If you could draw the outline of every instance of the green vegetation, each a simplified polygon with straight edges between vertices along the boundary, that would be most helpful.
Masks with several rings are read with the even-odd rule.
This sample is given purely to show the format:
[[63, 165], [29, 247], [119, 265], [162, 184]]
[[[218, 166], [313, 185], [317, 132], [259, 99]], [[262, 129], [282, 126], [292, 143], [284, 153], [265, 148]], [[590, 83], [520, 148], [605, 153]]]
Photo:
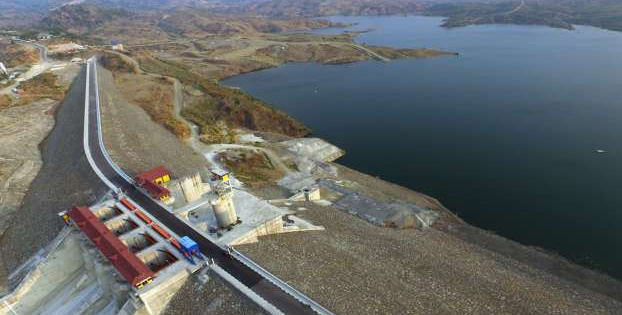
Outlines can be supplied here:
[[154, 78], [147, 75], [139, 74], [139, 70], [131, 60], [122, 54], [112, 53], [107, 52], [102, 54], [99, 60], [103, 67], [111, 71], [120, 89], [127, 99], [143, 108], [152, 119], [183, 140], [188, 139], [191, 134], [189, 127], [182, 121], [178, 120], [174, 114], [175, 110], [174, 97], [172, 82], [165, 78]]
[[37, 39], [37, 34], [38, 36], [39, 32], [35, 30], [24, 30], [22, 31], [21, 31], [17, 34], [20, 38], [28, 40], [33, 40]]
[[194, 73], [180, 63], [159, 59], [147, 55], [137, 56], [142, 69], [148, 72], [178, 78], [184, 85], [193, 86], [207, 95], [203, 101], [190, 104], [182, 113], [186, 118], [200, 126], [202, 140], [208, 142], [231, 142], [232, 140], [229, 130], [241, 127], [254, 130], [279, 133], [296, 137], [306, 136], [310, 131], [301, 122], [257, 99], [237, 89], [225, 87], [212, 80]]
[[221, 8], [215, 8], [216, 12], [220, 12], [243, 14], [258, 16], [265, 16], [278, 19], [340, 15], [354, 16], [361, 15], [387, 15], [410, 14], [419, 12], [424, 2], [417, 0], [308, 0], [269, 0], [265, 1], [249, 1], [236, 6], [232, 6]]
[[236, 135], [226, 126], [216, 120], [210, 113], [216, 109], [216, 101], [212, 99], [206, 99], [201, 102], [192, 105], [184, 109], [181, 114], [187, 119], [200, 127], [200, 140], [206, 143], [234, 143], [236, 139]]
[[132, 63], [124, 59], [124, 58], [116, 54], [106, 53], [101, 56], [100, 61], [103, 67], [109, 70], [114, 74], [126, 73], [135, 74], [139, 72]]
[[27, 46], [16, 44], [12, 44], [8, 42], [4, 43], [0, 43], [0, 61], [4, 62], [7, 67], [19, 67], [23, 66], [37, 62], [39, 58], [39, 54], [38, 50], [32, 48]]
[[445, 52], [434, 50], [422, 48], [418, 49], [395, 49], [387, 47], [381, 46], [365, 46], [365, 47], [386, 58], [391, 59], [414, 58], [424, 58], [435, 57], [445, 55], [458, 55], [457, 53]]
[[90, 32], [107, 22], [117, 19], [127, 19], [132, 17], [131, 13], [122, 9], [113, 8], [89, 4], [82, 4], [78, 5], [67, 5], [55, 10], [50, 11], [49, 15], [41, 21], [41, 27], [45, 29], [50, 29], [56, 32], [63, 32], [73, 34], [81, 34]]
[[284, 175], [271, 163], [269, 158], [263, 153], [247, 150], [231, 150], [219, 155], [218, 157], [221, 162], [228, 169], [240, 180], [246, 184], [254, 188], [258, 188], [267, 184], [274, 183]]
[[199, 86], [198, 82], [200, 78], [192, 73], [186, 68], [181, 64], [170, 61], [166, 61], [162, 60], [146, 55], [140, 55], [135, 57], [139, 62], [141, 68], [145, 71], [150, 73], [154, 73], [162, 75], [176, 78], [184, 84], [189, 85], [197, 84]]
[[109, 66], [113, 69], [121, 69], [116, 71], [114, 78], [116, 84], [119, 90], [128, 101], [139, 106], [156, 122], [164, 127], [183, 140], [188, 139], [191, 134], [189, 126], [175, 116], [174, 86], [170, 79], [162, 77], [154, 77], [149, 75], [132, 73], [137, 70], [127, 61], [119, 55], [111, 55], [113, 58], [106, 58], [110, 62]]
[[360, 33], [349, 32], [335, 35], [315, 35], [303, 33], [279, 34], [271, 34], [265, 35], [261, 38], [268, 40], [280, 42], [337, 42], [352, 43], [355, 36]]
[[7, 95], [0, 95], [0, 110], [10, 107], [11, 107], [12, 103], [12, 99]]
[[58, 83], [58, 77], [50, 72], [44, 73], [23, 83], [18, 88], [24, 91], [21, 93], [20, 100], [18, 105], [30, 103], [36, 100], [47, 98], [55, 100], [63, 100], [65, 93], [67, 87]]
[[[174, 95], [172, 83], [163, 78], [158, 80], [159, 82], [152, 82], [141, 84], [137, 84], [133, 101], [142, 107], [153, 120], [162, 125], [182, 140], [188, 139], [191, 134], [189, 127], [182, 121], [176, 118], [174, 114]], [[131, 83], [125, 83], [129, 80], [136, 80], [136, 76], [129, 76], [119, 80], [121, 84], [126, 84], [131, 85]]]
[[432, 5], [423, 12], [427, 15], [448, 17], [442, 26], [449, 27], [458, 27], [475, 24], [530, 24], [545, 25], [558, 28], [573, 29], [573, 24], [594, 26], [617, 31], [622, 31], [622, 2], [615, 0], [567, 0], [549, 1], [528, 0], [524, 2], [518, 1], [495, 3], [443, 4]]

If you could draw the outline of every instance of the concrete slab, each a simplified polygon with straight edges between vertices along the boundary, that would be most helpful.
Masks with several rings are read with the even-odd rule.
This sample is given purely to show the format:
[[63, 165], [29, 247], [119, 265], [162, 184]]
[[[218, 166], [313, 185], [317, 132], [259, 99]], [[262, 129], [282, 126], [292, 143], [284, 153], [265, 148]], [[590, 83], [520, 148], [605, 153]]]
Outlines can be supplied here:
[[338, 199], [333, 202], [334, 207], [364, 219], [371, 223], [381, 226], [389, 226], [399, 228], [407, 228], [411, 227], [426, 228], [432, 225], [439, 217], [438, 213], [432, 210], [424, 209], [412, 203], [402, 202], [382, 202], [359, 193], [347, 187], [348, 183], [328, 180], [320, 180], [318, 184], [326, 190], [333, 191]]
[[[192, 224], [197, 228], [209, 234], [215, 243], [222, 245], [236, 245], [247, 243], [256, 242], [259, 236], [289, 232], [313, 230], [323, 230], [322, 226], [316, 226], [309, 222], [299, 218], [291, 216], [291, 223], [287, 224], [283, 222], [283, 216], [289, 215], [294, 212], [274, 205], [243, 190], [233, 189], [233, 201], [238, 216], [242, 222], [234, 227], [230, 230], [218, 230], [215, 216], [210, 205], [206, 205], [196, 208], [195, 210], [186, 212], [183, 218]], [[209, 231], [217, 231], [216, 233], [209, 233]]]
[[[106, 293], [109, 288], [109, 283], [100, 281], [96, 269], [91, 267], [98, 263], [96, 256], [84, 255], [83, 244], [88, 243], [80, 233], [73, 233], [67, 235], [51, 253], [39, 261], [34, 268], [13, 293], [0, 300], [0, 314], [80, 314], [88, 309], [91, 314], [96, 314], [105, 307], [109, 311], [118, 311], [117, 305], [124, 301], [115, 301], [115, 294]], [[110, 275], [106, 278], [111, 279]]]
[[186, 204], [178, 208], [174, 209], [173, 213], [174, 212], [177, 214], [185, 215], [186, 213], [204, 206], [207, 205], [209, 206], [209, 202], [216, 197], [212, 194], [207, 194], [205, 195], [199, 199], [191, 203]]

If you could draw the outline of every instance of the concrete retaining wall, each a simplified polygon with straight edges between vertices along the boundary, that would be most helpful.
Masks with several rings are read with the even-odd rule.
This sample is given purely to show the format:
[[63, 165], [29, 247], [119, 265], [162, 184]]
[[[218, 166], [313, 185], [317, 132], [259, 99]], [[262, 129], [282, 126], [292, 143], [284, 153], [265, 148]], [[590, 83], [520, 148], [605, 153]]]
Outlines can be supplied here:
[[188, 278], [189, 274], [184, 268], [167, 279], [162, 283], [158, 283], [158, 285], [151, 288], [147, 291], [139, 295], [139, 297], [144, 304], [145, 309], [149, 314], [154, 315], [160, 314], [166, 307], [172, 298], [180, 289]]
[[263, 236], [280, 233], [284, 232], [283, 227], [283, 222], [280, 216], [267, 221], [253, 229], [244, 235], [233, 241], [230, 245], [232, 246], [245, 244], [258, 242], [258, 237]]
[[107, 270], [98, 260], [98, 256], [89, 253], [84, 244], [85, 240], [79, 233], [71, 233], [65, 229], [53, 243], [47, 255], [41, 256], [36, 262], [32, 264], [32, 268], [12, 293], [0, 299], [0, 315], [56, 313], [67, 307], [71, 312], [93, 307], [92, 311], [96, 312], [99, 307], [104, 307], [111, 304], [118, 309], [120, 303], [117, 299], [127, 299], [127, 294], [122, 295], [123, 289], [116, 286], [115, 278], [110, 276], [111, 271]]

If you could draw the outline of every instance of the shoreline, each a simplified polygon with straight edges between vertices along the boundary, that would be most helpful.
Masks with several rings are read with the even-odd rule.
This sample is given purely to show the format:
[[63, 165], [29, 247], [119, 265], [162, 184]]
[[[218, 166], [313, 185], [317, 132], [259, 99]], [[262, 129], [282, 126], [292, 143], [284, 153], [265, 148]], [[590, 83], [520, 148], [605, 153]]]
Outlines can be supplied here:
[[[427, 197], [431, 199], [435, 202], [448, 214], [460, 222], [494, 237], [501, 238], [506, 241], [517, 244], [523, 247], [528, 251], [533, 250], [544, 255], [551, 257], [553, 261], [558, 261], [562, 264], [567, 265], [571, 267], [575, 266], [595, 274], [592, 275], [599, 278], [608, 278], [620, 288], [611, 290], [616, 293], [607, 295], [622, 301], [622, 279], [616, 277], [604, 270], [592, 264], [587, 264], [576, 261], [561, 254], [553, 250], [541, 246], [524, 244], [501, 234], [497, 231], [484, 229], [474, 224], [463, 219], [455, 212], [443, 205], [441, 201], [432, 196], [418, 192], [407, 186], [392, 182], [386, 179], [381, 179], [372, 175], [360, 172], [360, 173], [375, 179], [383, 180], [392, 185], [404, 188]], [[238, 86], [228, 85], [219, 81], [218, 83], [226, 87], [238, 89], [243, 92], [255, 97], [255, 96]], [[349, 168], [352, 166], [340, 163], [339, 159], [331, 163], [340, 165]], [[238, 76], [249, 74], [250, 73], [242, 73], [226, 78], [229, 79]], [[310, 134], [303, 138], [315, 137], [312, 131]], [[301, 62], [304, 63], [314, 63], [320, 65], [326, 65], [315, 62]], [[267, 69], [259, 69], [251, 72], [256, 72]], [[606, 290], [600, 290], [597, 292], [609, 292]], [[286, 111], [278, 109], [284, 111], [287, 115], [291, 115]], [[288, 64], [284, 64], [277, 67], [283, 66]], [[301, 117], [300, 121], [303, 121]], [[359, 171], [352, 169], [357, 172]], [[295, 119], [300, 119], [295, 117]], [[330, 139], [325, 140], [330, 141]]]
[[[588, 269], [583, 266], [576, 264], [572, 263], [579, 268], [584, 268], [584, 269], [594, 273], [595, 274], [591, 275], [597, 278], [602, 278], [604, 277], [613, 279], [613, 278], [605, 274], [604, 275], [596, 271], [596, 272]], [[513, 242], [510, 240], [502, 237], [496, 234], [492, 234], [488, 231], [482, 230], [478, 228], [467, 223], [463, 223], [475, 229], [480, 230], [486, 233], [488, 233], [495, 236], [495, 237], [499, 237], [503, 239], [502, 243], [509, 242]], [[455, 213], [447, 209], [444, 209], [445, 213], [449, 214], [455, 219], [460, 219], [461, 222], [462, 220]], [[563, 263], [563, 261], [561, 261], [552, 255], [548, 254], [547, 252], [545, 256], [549, 257], [551, 259], [548, 261], [558, 261], [559, 263]], [[414, 193], [415, 192], [411, 190], [402, 186], [397, 185], [399, 184], [389, 183], [392, 185], [401, 187], [410, 191]], [[520, 245], [520, 248], [529, 249], [529, 246], [524, 245]], [[271, 67], [267, 67], [260, 69], [254, 70], [256, 71], [263, 70]], [[598, 292], [600, 292], [605, 291], [605, 290], [597, 288]], [[612, 282], [614, 282], [616, 286], [620, 286], [614, 278], [615, 281]], [[428, 196], [425, 196], [433, 200], [437, 200], [432, 197]], [[589, 283], [590, 279], [591, 276], [588, 276], [587, 282]], [[222, 87], [226, 87], [228, 86], [221, 83], [218, 83], [224, 86]], [[236, 75], [245, 74], [249, 74], [247, 73], [240, 73]], [[366, 176], [371, 178], [372, 176], [364, 174]], [[441, 207], [442, 206], [439, 201], [438, 203]], [[250, 94], [247, 95], [254, 97]], [[162, 59], [166, 60], [166, 57]], [[161, 72], [160, 75], [162, 75]], [[617, 298], [620, 299], [620, 297]]]
[[[615, 268], [602, 263], [600, 264], [594, 263], [584, 259], [582, 259], [577, 255], [573, 256], [572, 253], [567, 250], [565, 251], [566, 255], [561, 254], [556, 252], [556, 248], [560, 249], [561, 251], [565, 250], [561, 246], [557, 247], [551, 246], [546, 247], [543, 245], [528, 245], [531, 244], [546, 244], [544, 241], [540, 243], [536, 242], [525, 242], [523, 246], [531, 248], [538, 248], [539, 251], [543, 251], [550, 255], [558, 256], [574, 264], [595, 272], [599, 274], [607, 276], [622, 282], [622, 278], [616, 277]], [[509, 237], [510, 233], [506, 232], [512, 230], [505, 229], [506, 233], [501, 232], [497, 231], [496, 232], [492, 232], [488, 230], [485, 230], [512, 241], [519, 242], [519, 237], [513, 238]], [[240, 75], [238, 74], [221, 81], [221, 84], [228, 86], [235, 86], [243, 91], [246, 91], [240, 87], [239, 84], [233, 84], [226, 81]], [[284, 109], [288, 106], [283, 107], [279, 107], [279, 110], [282, 110], [289, 115], [290, 113]], [[471, 220], [469, 223], [471, 225], [480, 228], [480, 227]], [[300, 120], [304, 122], [304, 116], [299, 116]], [[600, 259], [601, 262], [607, 262], [608, 260], [604, 259]], [[326, 137], [327, 142], [333, 140], [327, 137]], [[499, 216], [503, 216], [502, 212], [500, 212]], [[312, 134], [308, 136], [314, 136], [313, 132]], [[337, 163], [341, 163], [338, 159]], [[493, 228], [489, 230], [497, 230]], [[605, 30], [608, 32], [612, 32], [614, 31], [609, 31]], [[379, 175], [383, 173], [378, 172]], [[256, 95], [248, 93], [254, 96]], [[263, 99], [267, 101], [264, 97]], [[547, 239], [540, 239], [545, 240]], [[548, 242], [551, 243], [552, 241]]]
[[[411, 188], [355, 170], [346, 165], [340, 164], [338, 160], [333, 163], [366, 177], [371, 181], [378, 181], [405, 191], [420, 195], [425, 198], [429, 198], [432, 203], [439, 207], [434, 210], [444, 211], [450, 218], [455, 220], [456, 226], [452, 226], [451, 221], [443, 221], [432, 226], [438, 229], [447, 232], [463, 240], [526, 264], [530, 266], [539, 268], [566, 280], [574, 282], [580, 285], [618, 300], [622, 302], [622, 280], [615, 277], [599, 269], [580, 264], [553, 251], [542, 247], [523, 244], [499, 234], [494, 231], [483, 229], [464, 220], [456, 213], [444, 206], [442, 202], [434, 197], [417, 191]], [[462, 233], [455, 227], [466, 227], [470, 230], [475, 231], [475, 236], [468, 233]], [[601, 287], [597, 287], [590, 279], [597, 279], [607, 284]], [[556, 268], [548, 268], [546, 261], [551, 265], [555, 264]], [[578, 277], [573, 272], [581, 273]], [[507, 248], [519, 248], [513, 250]]]
[[[586, 283], [569, 280], [558, 275], [551, 274], [549, 270], [535, 267], [527, 263], [532, 260], [522, 261], [498, 250], [512, 245], [517, 248], [511, 252], [519, 257], [532, 257], [526, 254], [532, 251], [526, 246], [514, 243], [509, 240], [471, 226], [461, 220], [452, 212], [445, 209], [446, 221], [442, 227], [435, 226], [429, 230], [384, 228], [355, 217], [341, 210], [330, 208], [320, 208], [303, 204], [295, 204], [293, 208], [302, 207], [308, 208], [298, 214], [305, 216], [309, 215], [313, 218], [326, 215], [341, 218], [347, 226], [363, 226], [361, 238], [357, 238], [357, 242], [364, 244], [372, 240], [362, 236], [367, 234], [368, 230], [388, 235], [402, 235], [406, 237], [403, 241], [395, 242], [390, 242], [392, 247], [400, 248], [407, 243], [418, 243], [422, 244], [427, 242], [420, 237], [432, 237], [431, 241], [440, 242], [449, 242], [453, 248], [466, 248], [465, 256], [459, 256], [460, 259], [481, 261], [486, 264], [503, 264], [502, 269], [526, 281], [537, 281], [539, 286], [543, 285], [541, 281], [554, 285], [556, 290], [578, 292], [596, 300], [604, 299], [604, 293], [609, 288], [622, 288], [622, 284], [605, 276], [599, 275], [574, 264], [578, 270], [583, 271], [578, 279]], [[309, 254], [316, 253], [317, 248], [313, 247], [317, 238], [327, 238], [339, 241], [339, 237], [334, 238], [334, 233], [340, 233], [339, 229], [330, 228], [325, 231], [319, 232], [312, 232], [290, 233], [261, 237], [259, 243], [246, 245], [239, 249], [247, 253], [255, 253], [263, 251], [264, 246], [271, 248], [274, 244], [278, 244], [273, 254], [268, 255], [270, 261], [264, 261], [259, 257], [259, 262], [272, 272], [280, 276], [314, 298], [319, 298], [320, 302], [329, 306], [331, 302], [327, 300], [322, 300], [322, 296], [314, 296], [314, 290], [306, 284], [298, 282], [297, 278], [292, 278], [289, 272], [282, 273], [284, 268], [288, 268], [284, 261], [291, 260], [297, 266], [304, 270], [306, 256], [289, 255], [285, 253], [300, 240], [311, 247], [304, 250]], [[369, 186], [366, 191], [372, 190], [388, 199], [396, 199], [413, 200], [424, 197], [430, 204], [436, 204], [439, 208], [443, 205], [432, 197], [418, 193], [408, 188], [348, 168], [337, 163], [333, 163], [339, 168], [339, 177]], [[145, 117], [144, 124], [162, 131], [161, 137], [170, 139], [170, 145], [183, 145], [181, 141], [174, 139], [172, 135]], [[538, 262], [545, 266], [557, 266], [565, 262], [548, 254], [538, 255]], [[458, 277], [460, 282], [484, 272], [478, 281], [483, 281], [489, 277], [496, 279], [500, 276], [498, 269], [494, 274], [489, 274], [484, 269], [477, 272], [469, 273], [467, 278]], [[475, 231], [474, 235], [480, 237], [469, 240], [465, 236], [453, 234], [450, 228], [462, 227], [469, 231]], [[405, 272], [418, 272], [420, 267], [404, 260], [393, 257], [405, 265]], [[122, 123], [116, 128], [112, 128], [119, 137], [126, 133], [127, 125]], [[420, 254], [431, 255], [445, 255], [445, 248], [437, 247], [433, 252], [426, 251]], [[341, 264], [325, 263], [322, 268], [313, 269], [340, 270]], [[338, 287], [327, 286], [323, 289], [340, 296], [344, 293], [332, 291]], [[130, 104], [123, 104], [128, 110], [140, 112], [141, 108], [136, 108]], [[151, 163], [170, 163], [168, 158], [162, 160], [155, 157]], [[439, 275], [441, 281], [448, 281], [456, 276]], [[606, 297], [616, 300], [621, 300], [622, 296], [616, 296], [615, 291]], [[486, 244], [493, 243], [491, 240], [498, 240], [495, 246], [482, 247], [482, 239]], [[104, 122], [110, 119], [109, 112], [104, 109], [103, 114]], [[120, 164], [130, 168], [141, 169], [137, 166], [132, 167], [127, 163], [117, 160]], [[116, 155], [115, 159], [131, 159], [130, 156], [124, 157]], [[527, 288], [517, 288], [522, 294], [526, 294]], [[120, 152], [133, 156], [136, 154], [122, 150]], [[192, 154], [181, 154], [187, 160]], [[362, 314], [359, 312], [353, 311], [345, 314]], [[544, 307], [549, 304], [542, 301], [540, 306]], [[109, 80], [101, 80], [104, 87]], [[112, 147], [119, 146], [113, 143], [107, 142]], [[140, 150], [147, 150], [148, 143], [144, 143], [145, 148]], [[459, 294], [463, 294], [461, 289], [456, 289]], [[110, 128], [107, 124], [103, 123], [105, 128]], [[110, 93], [115, 94], [112, 90], [106, 89]], [[502, 276], [499, 280], [507, 281]], [[159, 141], [154, 138], [148, 141]], [[492, 298], [488, 295], [484, 300]], [[143, 112], [140, 117], [146, 116]], [[328, 222], [319, 221], [324, 224]], [[461, 264], [456, 261], [457, 266]], [[357, 303], [366, 304], [360, 301]]]
[[[405, 189], [429, 198], [438, 205], [440, 210], [445, 212], [461, 223], [469, 226], [485, 233], [519, 245], [528, 250], [534, 250], [564, 264], [578, 267], [594, 273], [594, 276], [602, 278], [610, 278], [619, 288], [612, 290], [616, 295], [605, 294], [622, 301], [622, 278], [618, 278], [592, 264], [586, 264], [578, 262], [555, 251], [541, 246], [524, 244], [503, 235], [496, 231], [484, 229], [476, 225], [461, 218], [458, 213], [444, 206], [442, 202], [435, 197], [424, 193], [419, 192], [405, 185], [392, 182], [388, 179], [381, 177], [375, 176], [352, 169], [350, 165], [342, 164], [338, 159], [331, 164], [337, 164], [374, 179], [384, 181], [389, 184]], [[218, 83], [225, 87], [237, 89], [253, 97], [254, 95], [238, 86], [228, 85], [219, 81]], [[258, 72], [263, 70], [277, 68], [275, 67], [255, 70], [248, 73], [240, 73], [227, 78], [228, 79], [238, 76], [246, 75], [253, 72]], [[317, 137], [312, 132], [302, 138]], [[312, 63], [320, 65], [328, 65], [315, 62], [299, 62], [302, 63]], [[290, 115], [286, 110], [278, 109], [284, 112], [285, 114]], [[323, 139], [330, 143], [330, 139]], [[293, 117], [302, 121], [302, 118]], [[277, 67], [283, 66], [288, 64], [284, 64]], [[601, 290], [606, 292], [608, 290]]]
[[[319, 175], [303, 168], [297, 158], [312, 158], [299, 152], [288, 154], [284, 141], [311, 138], [314, 132], [298, 137], [270, 137], [267, 132], [256, 132], [243, 126], [235, 131], [235, 143], [244, 143], [240, 135], [260, 136], [262, 143], [244, 142], [246, 147], [260, 148], [273, 170], [276, 161], [289, 172], [308, 173], [322, 191], [321, 204], [298, 200], [280, 206], [326, 230], [261, 236], [258, 243], [235, 246], [268, 270], [338, 314], [410, 314], [441, 313], [446, 314], [543, 313], [617, 314], [622, 307], [622, 281], [600, 270], [578, 263], [547, 249], [523, 244], [465, 221], [435, 198], [404, 185], [358, 171], [336, 160], [312, 160], [326, 172]], [[202, 76], [224, 89], [237, 89], [239, 93], [224, 95], [223, 100], [255, 96], [238, 87], [222, 84], [230, 78], [298, 62], [264, 63], [258, 58], [252, 61], [264, 67], [218, 79], [194, 71], [195, 67], [181, 68], [185, 71], [180, 77], [144, 70], [138, 65], [143, 82], [128, 74], [127, 81], [115, 81], [115, 73], [103, 69], [100, 73], [103, 138], [114, 160], [129, 173], [135, 173], [155, 165], [167, 165], [175, 176], [200, 170], [205, 171], [219, 163], [210, 160], [200, 147], [207, 145], [199, 134], [201, 126], [181, 114], [185, 108], [204, 95], [214, 98], [208, 91], [222, 91], [217, 87], [203, 90], [198, 97], [194, 76], [185, 82], [183, 74]], [[14, 252], [13, 256], [0, 258], [0, 281], [3, 275], [4, 263], [13, 266], [43, 243], [61, 226], [54, 209], [67, 207], [69, 203], [92, 203], [105, 191], [86, 163], [79, 139], [81, 127], [71, 122], [80, 118], [84, 71], [82, 67], [73, 79], [64, 99], [50, 113], [54, 119], [50, 130], [37, 146], [42, 165], [31, 184], [10, 231], [0, 237], [0, 245], [4, 252]], [[181, 139], [133, 99], [148, 83], [163, 89], [163, 96], [172, 93], [173, 116], [191, 129], [190, 138]], [[437, 212], [439, 216], [430, 227], [411, 225], [388, 225], [394, 215], [375, 221], [364, 217], [380, 210], [392, 215], [394, 211], [385, 205], [407, 205]], [[267, 201], [274, 201], [275, 188], [286, 189], [284, 185], [269, 179], [264, 191], [247, 183], [241, 188]], [[273, 119], [272, 124], [285, 124], [296, 117], [261, 100], [259, 105], [282, 111], [284, 115]], [[180, 299], [171, 303], [171, 309], [216, 302], [207, 299], [190, 301]], [[320, 65], [343, 65], [361, 61], [355, 60], [336, 63], [309, 60]], [[328, 188], [324, 181], [343, 182], [342, 190]], [[350, 196], [372, 202], [339, 204]], [[166, 77], [171, 82], [163, 83], [150, 76]], [[174, 68], [178, 60], [168, 59], [164, 53], [163, 62], [168, 60]], [[328, 58], [330, 51], [322, 51], [318, 59]], [[132, 78], [141, 83], [133, 87], [127, 84]], [[244, 104], [248, 112], [261, 110]], [[352, 42], [365, 49], [376, 47]], [[374, 60], [375, 49], [365, 60]], [[384, 160], [381, 169], [386, 172], [388, 163]], [[130, 53], [129, 58], [134, 62], [140, 59]], [[343, 51], [333, 52], [339, 58], [343, 58]], [[400, 48], [383, 47], [398, 53]], [[455, 53], [436, 52], [442, 55], [459, 55]], [[152, 102], [170, 99], [162, 96]], [[225, 120], [226, 116], [213, 116]]]

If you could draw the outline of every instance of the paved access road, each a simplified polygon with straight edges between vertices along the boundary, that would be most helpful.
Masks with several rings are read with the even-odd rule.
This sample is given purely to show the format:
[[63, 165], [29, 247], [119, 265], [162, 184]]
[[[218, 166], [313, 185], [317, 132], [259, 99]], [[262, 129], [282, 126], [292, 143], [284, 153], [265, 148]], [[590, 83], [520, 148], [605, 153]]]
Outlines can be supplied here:
[[316, 314], [312, 308], [300, 302], [271, 283], [242, 263], [228, 255], [225, 251], [209, 240], [159, 204], [138, 190], [115, 170], [108, 162], [100, 146], [98, 114], [98, 102], [96, 92], [98, 88], [95, 76], [96, 62], [86, 63], [89, 68], [90, 75], [87, 82], [90, 92], [87, 106], [89, 110], [88, 117], [88, 145], [93, 162], [105, 177], [115, 186], [121, 189], [132, 199], [176, 234], [182, 236], [188, 236], [197, 242], [203, 253], [213, 258], [218, 265], [257, 294], [286, 314], [300, 315], [309, 314]]

